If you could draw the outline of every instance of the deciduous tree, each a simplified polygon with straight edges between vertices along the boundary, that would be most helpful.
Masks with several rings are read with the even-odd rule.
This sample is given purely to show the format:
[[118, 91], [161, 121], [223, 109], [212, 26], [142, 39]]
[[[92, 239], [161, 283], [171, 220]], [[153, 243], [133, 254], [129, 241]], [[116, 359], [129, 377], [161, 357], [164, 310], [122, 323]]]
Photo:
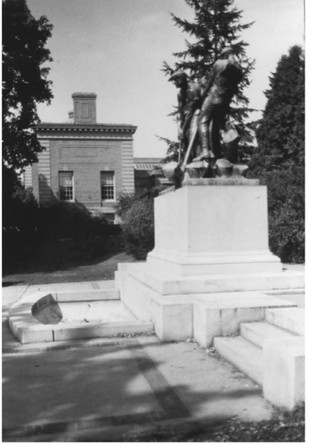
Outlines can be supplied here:
[[45, 102], [49, 103], [52, 97], [51, 83], [47, 78], [50, 68], [45, 64], [52, 61], [49, 50], [45, 46], [48, 39], [51, 35], [52, 27], [45, 15], [35, 20], [30, 11], [25, 0], [3, 0], [3, 38], [2, 42], [3, 60], [2, 92], [3, 96], [3, 162], [8, 167], [19, 169], [37, 160], [37, 153], [42, 150], [34, 131], [34, 126], [40, 122], [37, 112], [37, 104]]

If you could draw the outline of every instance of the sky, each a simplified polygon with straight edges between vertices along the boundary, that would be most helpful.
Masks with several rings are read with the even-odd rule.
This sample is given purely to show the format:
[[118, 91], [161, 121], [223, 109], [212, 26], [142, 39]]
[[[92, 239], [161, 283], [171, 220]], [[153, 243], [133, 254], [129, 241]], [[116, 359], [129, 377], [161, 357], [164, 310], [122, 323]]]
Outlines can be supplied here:
[[[176, 59], [172, 54], [185, 48], [185, 40], [191, 38], [174, 25], [170, 13], [189, 20], [193, 19], [193, 10], [182, 0], [27, 0], [28, 7], [35, 18], [45, 15], [54, 27], [46, 46], [50, 49], [53, 60], [49, 77], [53, 84], [52, 89], [54, 97], [50, 105], [39, 105], [38, 112], [42, 122], [68, 122], [68, 112], [73, 109], [72, 92], [93, 92], [97, 94], [97, 123], [121, 123], [137, 125], [137, 130], [134, 137], [134, 156], [139, 157], [164, 157], [167, 145], [155, 136], [177, 139], [177, 128], [173, 118], [168, 115], [176, 104], [177, 89], [167, 79], [161, 70], [163, 61], [173, 64]], [[250, 100], [250, 107], [262, 110], [266, 102], [264, 91], [269, 87], [269, 76], [274, 72], [282, 55], [287, 54], [290, 47], [296, 44], [304, 46], [304, 0], [234, 0], [235, 6], [244, 12], [241, 23], [255, 22], [251, 28], [242, 33], [242, 39], [248, 43], [247, 55], [256, 61], [255, 69], [250, 78], [252, 83], [245, 92]]]

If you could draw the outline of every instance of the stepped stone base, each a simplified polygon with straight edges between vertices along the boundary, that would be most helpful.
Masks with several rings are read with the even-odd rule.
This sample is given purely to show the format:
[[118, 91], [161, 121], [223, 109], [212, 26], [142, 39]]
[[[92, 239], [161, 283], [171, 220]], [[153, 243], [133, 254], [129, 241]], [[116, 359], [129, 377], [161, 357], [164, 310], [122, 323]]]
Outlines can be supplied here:
[[[202, 347], [208, 347], [212, 345], [214, 336], [237, 333], [240, 322], [260, 320], [264, 318], [266, 308], [295, 306], [295, 304], [279, 298], [281, 294], [271, 295], [269, 290], [302, 288], [304, 277], [302, 273], [281, 272], [281, 275], [276, 274], [268, 276], [262, 274], [242, 276], [236, 275], [220, 275], [205, 277], [200, 276], [182, 277], [165, 273], [161, 271], [155, 272], [144, 263], [136, 264], [120, 264], [116, 273], [116, 284], [119, 289], [122, 300], [139, 319], [154, 322], [155, 331], [161, 341], [195, 339]], [[260, 286], [261, 290], [255, 290]]]
[[148, 254], [146, 263], [120, 264], [116, 273], [116, 284], [120, 291], [121, 298], [135, 315], [142, 320], [154, 322], [156, 332], [161, 340], [182, 340], [192, 336], [203, 346], [210, 346], [215, 335], [224, 330], [221, 314], [232, 318], [236, 326], [240, 321], [260, 319], [265, 308], [294, 305], [262, 293], [266, 291], [301, 288], [305, 285], [302, 273], [282, 271], [282, 265], [279, 259], [268, 250], [267, 193], [266, 186], [259, 186], [257, 180], [237, 179], [187, 179], [184, 185], [175, 191], [165, 192], [155, 199], [155, 249]]
[[[116, 273], [116, 285], [120, 292], [121, 299], [140, 321], [153, 322], [156, 335], [163, 341], [194, 339], [203, 347], [210, 347], [217, 336], [237, 335], [241, 323], [264, 320], [267, 309], [290, 307], [297, 305], [270, 293], [304, 288], [304, 276], [302, 272], [294, 272], [282, 271], [281, 261], [269, 251], [268, 243], [267, 196], [266, 187], [258, 185], [257, 181], [220, 179], [187, 179], [183, 187], [175, 191], [166, 192], [155, 199], [155, 249], [148, 254], [146, 263], [120, 264]], [[263, 371], [258, 369], [254, 376], [259, 383], [263, 383]], [[257, 360], [261, 361], [262, 351]]]
[[304, 331], [298, 327], [304, 324], [304, 309], [294, 308], [278, 308], [266, 309], [264, 320], [259, 322], [240, 323], [240, 336], [232, 337], [215, 337], [214, 345], [218, 353], [262, 386], [264, 397], [277, 406], [291, 410], [300, 403], [305, 402], [305, 354]]
[[215, 252], [209, 253], [205, 252], [201, 253], [196, 252], [192, 253], [177, 252], [173, 252], [156, 249], [152, 252], [148, 254], [147, 263], [153, 270], [160, 270], [182, 276], [188, 276], [233, 274], [242, 275], [255, 273], [279, 273], [283, 270], [279, 259], [268, 251], [235, 251]]
[[263, 369], [261, 364], [263, 359], [263, 351], [255, 345], [251, 344], [240, 336], [234, 338], [228, 337], [221, 337], [215, 338], [214, 345], [217, 352], [228, 361], [236, 366], [241, 371], [246, 374], [261, 386], [263, 383]]
[[[22, 298], [14, 303], [10, 308], [9, 313], [9, 326], [11, 331], [18, 341], [24, 344], [46, 342], [52, 342], [82, 339], [109, 337], [119, 334], [126, 334], [145, 333], [149, 334], [153, 332], [153, 326], [151, 322], [143, 322], [133, 316], [119, 299], [118, 291], [111, 289], [104, 290], [100, 290], [100, 297], [97, 290], [83, 291], [74, 293], [70, 292], [45, 293], [44, 291], [39, 291]], [[105, 300], [109, 302], [114, 299], [114, 309], [120, 313], [119, 321], [106, 321], [106, 310], [102, 314], [105, 319], [104, 321], [99, 321], [100, 313], [98, 313], [98, 321], [89, 321], [84, 323], [82, 317], [67, 322], [51, 323], [41, 323], [38, 316], [34, 316], [34, 306], [43, 308], [51, 300], [60, 304], [65, 303], [87, 302], [93, 304], [101, 303]], [[85, 313], [82, 310], [81, 316]]]
[[263, 391], [264, 397], [276, 405], [291, 410], [300, 403], [305, 401], [305, 344], [304, 337], [298, 337], [283, 341], [270, 338], [265, 344], [263, 348]]

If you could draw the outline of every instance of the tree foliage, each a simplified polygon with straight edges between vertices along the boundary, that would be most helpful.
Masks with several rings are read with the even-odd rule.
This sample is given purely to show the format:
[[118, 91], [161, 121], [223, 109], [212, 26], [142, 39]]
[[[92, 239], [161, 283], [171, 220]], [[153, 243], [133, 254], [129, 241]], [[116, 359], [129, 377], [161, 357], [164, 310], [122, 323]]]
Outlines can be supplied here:
[[268, 100], [263, 115], [262, 119], [256, 133], [257, 137], [258, 147], [250, 165], [252, 170], [256, 173], [265, 171], [286, 169], [293, 164], [304, 168], [304, 128], [305, 100], [304, 89], [305, 85], [304, 58], [303, 50], [296, 45], [289, 49], [289, 55], [283, 55], [277, 66], [276, 72], [271, 75], [270, 80], [270, 87], [265, 93]]
[[295, 166], [291, 166], [285, 170], [271, 172], [267, 172], [265, 176], [265, 182], [268, 188], [269, 222], [269, 235], [270, 249], [286, 263], [303, 263], [305, 259], [305, 210], [304, 175], [301, 167]]
[[176, 163], [179, 159], [179, 155], [180, 143], [172, 140], [168, 138], [157, 136], [159, 140], [160, 140], [166, 143], [168, 147], [167, 150], [165, 158], [161, 161], [164, 163], [167, 163], [172, 161], [176, 161]]
[[244, 92], [245, 87], [249, 85], [249, 76], [254, 66], [254, 61], [249, 59], [246, 54], [246, 48], [247, 44], [241, 37], [241, 33], [254, 23], [241, 24], [242, 12], [233, 6], [235, 0], [185, 0], [188, 5], [194, 10], [194, 20], [191, 22], [185, 19], [182, 19], [172, 14], [173, 21], [181, 30], [189, 35], [192, 41], [186, 40], [186, 49], [172, 54], [178, 59], [172, 68], [167, 62], [163, 62], [163, 71], [166, 75], [170, 75], [176, 70], [181, 69], [186, 71], [191, 79], [200, 81], [204, 78], [209, 78], [212, 67], [222, 49], [227, 46], [232, 46], [240, 61], [243, 71], [243, 78], [234, 102], [231, 107], [231, 116], [236, 120], [238, 132], [249, 140], [251, 139], [249, 133], [245, 130], [244, 120], [250, 115], [249, 101]]
[[269, 218], [270, 248], [285, 262], [304, 262], [305, 214], [305, 200], [304, 185], [305, 181], [304, 162], [304, 112], [305, 108], [304, 85], [304, 57], [302, 49], [298, 46], [293, 46], [287, 55], [282, 56], [277, 66], [276, 72], [270, 76], [270, 87], [265, 93], [268, 100], [260, 123], [257, 129], [257, 138], [258, 146], [250, 162], [249, 177], [257, 177], [268, 186]]
[[44, 46], [51, 35], [52, 27], [45, 16], [35, 19], [28, 8], [25, 0], [3, 0], [3, 38], [2, 42], [3, 58], [2, 90], [3, 98], [3, 160], [6, 165], [15, 168], [21, 168], [37, 160], [36, 153], [41, 151], [42, 149], [33, 130], [34, 126], [40, 122], [37, 112], [37, 104], [45, 102], [49, 103], [52, 97], [51, 82], [47, 78], [50, 68], [45, 64], [52, 61], [49, 50]]

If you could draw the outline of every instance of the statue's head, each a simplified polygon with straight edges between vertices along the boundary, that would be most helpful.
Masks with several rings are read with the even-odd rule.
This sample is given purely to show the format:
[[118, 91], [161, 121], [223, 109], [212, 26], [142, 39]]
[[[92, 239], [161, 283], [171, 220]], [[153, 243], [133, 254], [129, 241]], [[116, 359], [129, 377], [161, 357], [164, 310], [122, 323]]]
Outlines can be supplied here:
[[183, 71], [181, 70], [177, 70], [170, 76], [169, 81], [171, 81], [175, 83], [176, 85], [177, 86], [187, 82], [188, 78], [187, 74]]
[[228, 46], [224, 48], [223, 48], [218, 57], [219, 58], [225, 59], [231, 54], [235, 54], [233, 47], [229, 46]]

